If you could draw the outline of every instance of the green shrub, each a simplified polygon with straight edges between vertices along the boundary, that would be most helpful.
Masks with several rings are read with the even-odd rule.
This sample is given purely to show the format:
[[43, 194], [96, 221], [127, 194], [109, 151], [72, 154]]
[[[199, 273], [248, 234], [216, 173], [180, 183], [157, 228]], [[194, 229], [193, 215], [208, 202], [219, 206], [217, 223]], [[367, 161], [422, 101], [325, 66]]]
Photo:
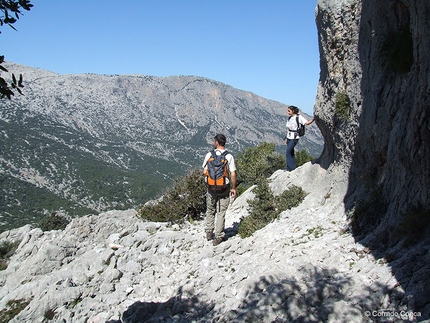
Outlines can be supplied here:
[[291, 186], [291, 187], [278, 196], [277, 196], [276, 200], [278, 209], [280, 210], [279, 213], [297, 206], [301, 203], [306, 196], [307, 194], [302, 188], [294, 185]]
[[9, 300], [6, 304], [5, 308], [4, 309], [0, 311], [0, 322], [8, 322], [11, 320], [27, 307], [30, 302], [29, 300], [20, 299], [18, 300]]
[[265, 142], [255, 147], [250, 147], [243, 151], [239, 152], [235, 160], [237, 171], [237, 183], [245, 189], [242, 190], [238, 187], [239, 192], [243, 191], [247, 188], [259, 182], [261, 178], [267, 178], [274, 172], [279, 169], [285, 169], [285, 157], [274, 151], [276, 147], [274, 143], [267, 143]]
[[274, 196], [270, 189], [268, 179], [261, 179], [254, 191], [256, 197], [248, 202], [252, 210], [249, 216], [242, 220], [239, 225], [238, 234], [243, 238], [249, 237], [256, 231], [265, 227], [266, 225], [279, 218], [280, 213], [291, 208], [299, 205], [303, 200], [307, 194], [300, 187], [292, 186], [277, 197]]
[[335, 114], [340, 118], [345, 120], [348, 119], [349, 114], [350, 110], [350, 101], [349, 97], [346, 92], [337, 92], [335, 96]]
[[242, 184], [237, 185], [236, 190], [236, 195], [239, 196], [244, 192], [251, 186], [245, 183], [240, 183]]
[[[138, 207], [137, 212], [144, 220], [156, 222], [163, 222], [182, 223], [185, 219], [190, 220], [199, 219], [206, 210], [206, 186], [203, 173], [201, 169], [195, 169], [183, 177], [175, 180], [173, 187], [167, 189], [158, 201], [147, 203]], [[238, 185], [237, 190], [238, 195], [254, 184], [261, 183], [261, 188], [257, 187], [256, 190], [261, 190], [259, 202], [254, 204], [255, 213], [263, 214], [267, 217], [266, 222], [269, 223], [274, 216], [269, 212], [265, 212], [275, 206], [276, 209], [279, 198], [275, 199], [270, 191], [268, 187], [267, 179], [274, 171], [285, 168], [285, 157], [275, 151], [275, 143], [264, 143], [256, 147], [249, 148], [244, 151], [239, 153], [236, 159]], [[312, 158], [304, 150], [298, 153], [299, 162], [306, 162]]]
[[160, 200], [155, 203], [148, 203], [139, 207], [137, 210], [138, 213], [144, 220], [156, 222], [166, 222], [181, 223], [186, 219], [191, 220], [200, 218], [202, 213], [206, 211], [206, 203], [205, 194], [207, 189], [206, 186], [203, 173], [201, 169], [195, 169], [188, 174], [181, 178], [175, 179], [173, 187], [166, 190]]
[[295, 152], [296, 166], [298, 167], [310, 161], [316, 160], [315, 159], [315, 158], [308, 154], [306, 150], [302, 149], [304, 150], [302, 150]]
[[0, 270], [5, 270], [7, 267], [7, 265], [9, 258], [13, 255], [17, 248], [20, 242], [19, 241], [15, 242], [12, 242], [8, 240], [3, 240], [0, 244]]
[[51, 214], [46, 216], [40, 221], [39, 226], [43, 231], [60, 230], [64, 230], [66, 227], [70, 222], [65, 215], [55, 212]]

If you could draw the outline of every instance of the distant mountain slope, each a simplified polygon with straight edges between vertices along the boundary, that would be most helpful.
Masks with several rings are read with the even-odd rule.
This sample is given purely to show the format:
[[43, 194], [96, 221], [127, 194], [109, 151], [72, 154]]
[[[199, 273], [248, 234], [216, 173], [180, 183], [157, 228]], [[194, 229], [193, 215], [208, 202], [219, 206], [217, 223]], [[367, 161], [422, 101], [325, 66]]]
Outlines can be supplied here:
[[[43, 188], [59, 198], [58, 205], [64, 199], [77, 205], [68, 207], [69, 214], [81, 214], [76, 210], [80, 208], [90, 209], [96, 212], [112, 208], [120, 209], [133, 207], [155, 197], [165, 185], [184, 170], [199, 166], [216, 133], [225, 133], [228, 139], [228, 149], [235, 153], [249, 146], [265, 142], [276, 142], [281, 148], [286, 119], [285, 111], [286, 105], [262, 98], [252, 93], [239, 90], [219, 82], [195, 76], [175, 76], [162, 78], [142, 75], [62, 75], [30, 67], [10, 63], [6, 66], [16, 74], [23, 73], [25, 85], [23, 96], [17, 95], [10, 101], [0, 100], [0, 138], [1, 142], [0, 171], [3, 181]], [[1, 188], [5, 197], [1, 200], [0, 211], [2, 216], [24, 212], [20, 207], [28, 197], [19, 192], [24, 188], [14, 190], [7, 185]], [[309, 128], [305, 138], [301, 139], [301, 146], [316, 157], [321, 152], [323, 143], [319, 130], [314, 126]], [[41, 211], [29, 208], [26, 216], [40, 216]], [[53, 212], [55, 208], [46, 207], [44, 212]]]

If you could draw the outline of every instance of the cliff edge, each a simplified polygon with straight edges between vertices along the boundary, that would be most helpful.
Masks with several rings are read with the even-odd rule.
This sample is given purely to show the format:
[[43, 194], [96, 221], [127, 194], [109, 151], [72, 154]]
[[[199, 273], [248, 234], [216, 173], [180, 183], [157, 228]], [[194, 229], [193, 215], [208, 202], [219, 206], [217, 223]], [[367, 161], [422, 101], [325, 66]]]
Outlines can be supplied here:
[[[429, 261], [430, 205], [429, 193], [430, 181], [430, 170], [428, 161], [430, 156], [430, 77], [430, 22], [429, 18], [430, 2], [425, 0], [380, 1], [364, 0], [319, 0], [316, 9], [316, 18], [319, 36], [321, 70], [315, 109], [316, 120], [325, 140], [325, 146], [319, 162], [323, 167], [342, 165], [348, 169], [348, 187], [344, 200], [351, 230], [357, 241], [370, 248], [377, 257], [384, 257], [406, 292], [414, 284], [420, 284], [420, 290], [411, 291], [410, 298], [415, 300], [415, 307], [428, 309], [430, 305], [430, 281], [426, 278], [430, 269]], [[410, 267], [406, 271], [398, 269], [407, 263]]]

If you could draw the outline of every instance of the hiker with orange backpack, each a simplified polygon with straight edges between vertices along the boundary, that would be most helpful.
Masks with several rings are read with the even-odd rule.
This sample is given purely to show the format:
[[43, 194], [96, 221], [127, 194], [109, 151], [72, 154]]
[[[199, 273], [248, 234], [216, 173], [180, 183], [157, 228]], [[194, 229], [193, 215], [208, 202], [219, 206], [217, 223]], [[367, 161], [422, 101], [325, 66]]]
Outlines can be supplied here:
[[225, 214], [230, 201], [230, 196], [236, 197], [236, 169], [233, 155], [225, 150], [226, 138], [223, 134], [217, 134], [214, 138], [214, 150], [206, 154], [203, 164], [205, 179], [208, 187], [206, 196], [207, 206], [205, 227], [207, 241], [214, 239], [212, 244], [215, 246], [221, 243], [224, 238]]

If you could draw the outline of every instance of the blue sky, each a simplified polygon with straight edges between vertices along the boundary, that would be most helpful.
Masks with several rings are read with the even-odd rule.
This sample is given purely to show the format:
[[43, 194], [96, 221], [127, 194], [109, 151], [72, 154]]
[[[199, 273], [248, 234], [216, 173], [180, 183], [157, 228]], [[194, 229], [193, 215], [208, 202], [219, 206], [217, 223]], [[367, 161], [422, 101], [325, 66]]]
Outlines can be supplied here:
[[16, 32], [7, 26], [1, 27], [0, 42], [0, 54], [5, 56], [5, 60], [64, 74], [94, 73], [99, 74], [140, 74], [158, 76], [183, 75], [195, 75], [209, 78], [281, 103], [296, 105], [305, 112], [312, 115], [319, 75], [319, 58], [315, 14], [316, 0], [102, 0], [32, 0], [34, 7], [15, 23]]

